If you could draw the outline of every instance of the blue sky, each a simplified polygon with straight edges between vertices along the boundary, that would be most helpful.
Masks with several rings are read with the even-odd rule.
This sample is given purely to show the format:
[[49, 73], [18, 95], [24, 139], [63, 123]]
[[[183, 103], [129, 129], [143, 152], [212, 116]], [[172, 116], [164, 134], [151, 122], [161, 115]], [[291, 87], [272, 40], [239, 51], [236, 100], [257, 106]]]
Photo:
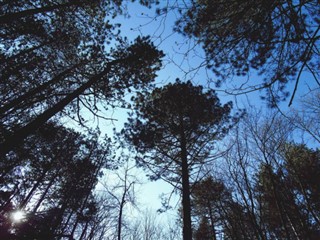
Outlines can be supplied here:
[[[113, 21], [121, 24], [121, 29], [122, 35], [127, 37], [132, 40], [139, 35], [150, 35], [152, 39], [159, 49], [163, 50], [166, 55], [163, 62], [165, 67], [158, 73], [158, 77], [155, 81], [160, 85], [173, 81], [177, 78], [184, 80], [192, 80], [194, 84], [201, 84], [217, 91], [222, 102], [231, 100], [239, 103], [241, 108], [243, 104], [247, 105], [247, 99], [257, 107], [265, 107], [266, 103], [260, 100], [260, 95], [266, 93], [256, 91], [245, 95], [231, 96], [223, 91], [233, 89], [236, 82], [237, 86], [246, 83], [249, 79], [249, 86], [262, 81], [260, 76], [254, 73], [248, 77], [235, 77], [231, 79], [221, 88], [215, 88], [214, 83], [208, 84], [209, 79], [214, 81], [215, 77], [212, 72], [204, 67], [198, 68], [204, 60], [204, 52], [200, 46], [194, 47], [195, 43], [193, 40], [188, 40], [180, 34], [172, 30], [179, 15], [176, 11], [168, 11], [168, 13], [159, 17], [155, 17], [155, 8], [150, 9], [135, 3], [128, 2], [126, 8], [131, 17], [126, 18], [122, 17], [116, 17]], [[299, 102], [299, 98], [304, 96], [308, 92], [310, 87], [315, 88], [315, 82], [310, 74], [303, 72], [297, 93], [293, 104], [297, 106]], [[162, 0], [157, 7], [161, 8], [169, 3], [173, 5], [178, 4], [183, 4], [184, 1], [168, 1]], [[294, 81], [288, 84], [287, 90], [292, 94], [294, 87]], [[287, 109], [290, 97], [286, 101], [279, 104], [281, 108]]]
[[[154, 18], [155, 14], [155, 9], [149, 9], [134, 3], [129, 2], [126, 7], [131, 17], [118, 17], [111, 21], [117, 23], [121, 23], [121, 31], [123, 36], [127, 36], [131, 40], [135, 39], [138, 35], [150, 35], [152, 39], [159, 49], [163, 50], [166, 55], [163, 60], [164, 66], [162, 70], [158, 72], [158, 76], [156, 80], [157, 87], [179, 78], [183, 80], [192, 80], [194, 84], [201, 84], [207, 87], [214, 88], [213, 84], [208, 85], [207, 79], [214, 79], [214, 76], [204, 68], [200, 68], [189, 72], [190, 70], [198, 67], [204, 59], [204, 55], [202, 49], [198, 46], [186, 56], [185, 53], [194, 43], [192, 41], [188, 42], [184, 37], [173, 31], [176, 16], [174, 12], [170, 12], [164, 17]], [[140, 191], [137, 191], [138, 202], [142, 208], [151, 208], [155, 210], [161, 207], [161, 201], [159, 197], [161, 193], [168, 193], [172, 190], [171, 186], [161, 181], [154, 182], [150, 182], [144, 177], [145, 173], [141, 170], [136, 170], [136, 174], [145, 184], [138, 187]], [[256, 107], [266, 108], [266, 104], [260, 98], [261, 93], [255, 92], [246, 95], [234, 96], [227, 95], [222, 89], [217, 89], [218, 95], [222, 103], [229, 101], [233, 101], [236, 108], [242, 108], [250, 104]], [[127, 117], [125, 109], [118, 109], [113, 112], [106, 112], [106, 115], [117, 120], [113, 122], [100, 120], [99, 122], [102, 132], [111, 135], [114, 127], [119, 131], [122, 127]], [[299, 108], [299, 102], [301, 97], [303, 98], [308, 91], [310, 84], [313, 85], [308, 74], [304, 74], [299, 85], [299, 90], [296, 95], [293, 105], [294, 108]], [[254, 83], [262, 80], [256, 75], [252, 74], [249, 80]], [[289, 111], [288, 101], [280, 104], [280, 108], [285, 111]], [[179, 199], [175, 197], [171, 204], [176, 207]], [[244, 82], [248, 80], [247, 78], [236, 78], [237, 82]], [[292, 92], [294, 86], [293, 83], [287, 88]], [[232, 88], [232, 81], [225, 86]], [[108, 177], [113, 178], [112, 172], [108, 172]], [[170, 212], [171, 216], [175, 212]]]

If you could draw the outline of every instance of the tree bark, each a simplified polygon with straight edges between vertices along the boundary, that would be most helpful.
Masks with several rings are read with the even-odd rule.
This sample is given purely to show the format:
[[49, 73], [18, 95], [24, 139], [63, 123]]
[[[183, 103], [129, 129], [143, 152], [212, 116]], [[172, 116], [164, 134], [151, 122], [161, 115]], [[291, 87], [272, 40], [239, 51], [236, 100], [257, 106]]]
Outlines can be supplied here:
[[[122, 221], [123, 210], [126, 200], [125, 202], [126, 190], [125, 188], [125, 191], [122, 196], [122, 198], [120, 204], [119, 214], [118, 219], [118, 224], [117, 239], [120, 240], [121, 240], [122, 223]], [[124, 187], [126, 188], [126, 186]]]

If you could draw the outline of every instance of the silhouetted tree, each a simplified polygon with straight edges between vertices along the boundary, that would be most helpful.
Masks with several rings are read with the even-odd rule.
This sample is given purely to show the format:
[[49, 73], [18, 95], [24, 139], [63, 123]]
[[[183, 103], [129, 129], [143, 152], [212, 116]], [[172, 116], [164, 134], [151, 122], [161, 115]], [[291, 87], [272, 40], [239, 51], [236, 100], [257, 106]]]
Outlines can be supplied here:
[[[11, 239], [52, 238], [47, 236], [67, 235], [71, 237], [80, 236], [80, 229], [84, 232], [90, 232], [96, 218], [98, 206], [93, 192], [101, 169], [108, 166], [107, 158], [109, 153], [109, 148], [107, 144], [99, 144], [95, 135], [85, 137], [80, 134], [52, 123], [45, 125], [27, 138], [23, 145], [19, 146], [15, 152], [10, 152], [5, 159], [1, 159], [1, 180], [0, 187], [2, 191], [0, 211], [2, 216], [7, 216], [0, 220], [1, 232], [8, 232], [16, 235]], [[24, 211], [26, 216], [21, 223], [12, 223], [11, 214], [16, 209]]]
[[[2, 43], [0, 47], [1, 56], [0, 77], [0, 150], [1, 156], [13, 149], [18, 142], [23, 140], [37, 128], [59, 113], [71, 115], [81, 123], [80, 109], [86, 107], [94, 116], [99, 116], [98, 101], [104, 101], [108, 102], [104, 106], [114, 106], [116, 101], [121, 102], [123, 94], [127, 91], [146, 87], [155, 79], [155, 71], [161, 67], [160, 59], [163, 54], [155, 48], [148, 38], [142, 37], [136, 39], [134, 43], [129, 44], [126, 38], [122, 39], [116, 31], [117, 25], [111, 25], [105, 18], [121, 13], [121, 1], [102, 1], [22, 1], [4, 2], [0, 7], [3, 15], [0, 20], [8, 20], [0, 26], [0, 30]], [[106, 50], [111, 41], [115, 44]]]
[[205, 163], [213, 147], [213, 143], [224, 136], [233, 123], [230, 113], [232, 106], [230, 102], [224, 105], [221, 104], [214, 91], [203, 92], [202, 86], [194, 86], [189, 82], [183, 83], [179, 82], [167, 85], [162, 88], [157, 88], [151, 93], [140, 94], [134, 98], [136, 110], [136, 115], [131, 117], [122, 132], [128, 142], [132, 144], [140, 154], [136, 157], [138, 165], [144, 166], [152, 171], [151, 179], [155, 180], [161, 177], [173, 184], [178, 183], [182, 185], [181, 191], [182, 195], [183, 217], [183, 239], [191, 239], [192, 235], [190, 209], [190, 174], [196, 167]]
[[216, 239], [216, 236], [212, 234], [212, 228], [209, 223], [208, 219], [206, 217], [202, 217], [198, 228], [196, 230], [194, 234], [195, 238], [195, 240], [207, 240]]
[[320, 155], [319, 150], [313, 150], [308, 148], [304, 145], [299, 145], [289, 144], [285, 146], [284, 155], [284, 159], [285, 161], [282, 172], [284, 173], [286, 185], [291, 191], [295, 196], [296, 199], [299, 198], [299, 207], [301, 212], [307, 213], [309, 221], [313, 225], [318, 229], [320, 226], [320, 221], [319, 217], [320, 211], [320, 188], [318, 183], [320, 180]]
[[[317, 239], [319, 228], [316, 209], [310, 206], [316, 206], [317, 202], [308, 197], [312, 195], [310, 190], [306, 190], [307, 198], [303, 195], [304, 187], [296, 181], [302, 176], [310, 185], [317, 180], [318, 163], [317, 151], [309, 149], [304, 146], [293, 144], [294, 140], [299, 140], [298, 135], [293, 135], [297, 129], [293, 123], [294, 119], [287, 118], [277, 112], [269, 113], [265, 116], [260, 112], [256, 113], [249, 113], [237, 126], [230, 140], [231, 148], [224, 156], [224, 160], [227, 164], [224, 174], [228, 173], [223, 182], [232, 190], [232, 203], [225, 208], [229, 213], [222, 218], [228, 221], [224, 228], [224, 233], [232, 239]], [[247, 230], [241, 232], [241, 228]], [[317, 189], [314, 184], [313, 189]]]
[[303, 1], [270, 1], [266, 0], [252, 1], [240, 1], [200, 0], [198, 1], [191, 1], [180, 7], [181, 17], [177, 22], [176, 30], [191, 38], [195, 38], [196, 42], [202, 45], [206, 55], [207, 66], [212, 69], [219, 78], [218, 85], [227, 80], [228, 75], [244, 76], [252, 70], [257, 71], [264, 79], [263, 83], [244, 85], [238, 84], [239, 88], [232, 89], [234, 93], [241, 93], [256, 90], [267, 89], [269, 93], [268, 97], [271, 104], [286, 99], [289, 95], [285, 87], [290, 80], [295, 80], [295, 87], [292, 91], [290, 105], [294, 96], [303, 71], [308, 71], [319, 86], [319, 74], [317, 70], [319, 68], [317, 43], [319, 39], [319, 26], [318, 22], [319, 4], [317, 0]]
[[[113, 201], [112, 206], [114, 212], [116, 212], [114, 219], [116, 231], [111, 235], [117, 236], [116, 239], [120, 240], [124, 238], [123, 232], [125, 228], [127, 228], [128, 223], [127, 223], [125, 207], [128, 205], [132, 207], [136, 207], [135, 185], [139, 184], [139, 179], [134, 172], [135, 166], [130, 166], [129, 161], [130, 157], [122, 153], [120, 159], [126, 161], [123, 167], [122, 171], [112, 172], [112, 180], [106, 179], [106, 181], [101, 181], [100, 184], [103, 185], [103, 196], [112, 200]], [[111, 184], [108, 182], [112, 181]]]
[[[231, 201], [231, 195], [221, 181], [214, 180], [213, 177], [210, 176], [196, 183], [192, 187], [192, 192], [191, 196], [192, 210], [193, 216], [197, 218], [199, 223], [197, 231], [195, 235], [196, 239], [218, 239], [217, 229], [221, 228], [223, 221], [221, 221], [224, 215], [222, 209], [223, 208], [227, 208], [228, 203]], [[208, 233], [206, 229], [209, 229]], [[205, 233], [201, 232], [205, 230]]]

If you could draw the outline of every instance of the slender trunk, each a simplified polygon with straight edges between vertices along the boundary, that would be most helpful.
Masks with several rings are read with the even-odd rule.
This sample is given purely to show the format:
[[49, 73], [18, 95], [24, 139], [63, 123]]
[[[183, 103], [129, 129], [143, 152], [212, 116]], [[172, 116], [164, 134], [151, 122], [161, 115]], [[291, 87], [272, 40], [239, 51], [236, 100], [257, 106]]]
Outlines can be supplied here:
[[[61, 207], [57, 209], [57, 211], [55, 215], [53, 216], [53, 220], [50, 227], [53, 231], [54, 234], [57, 234], [58, 231], [57, 231], [62, 223], [63, 219], [63, 215], [65, 214], [67, 207], [66, 203], [62, 203]], [[73, 236], [69, 235], [69, 234], [67, 235], [63, 232], [59, 231], [60, 233], [65, 235], [65, 236], [70, 238], [68, 239], [73, 239]]]
[[0, 212], [4, 211], [7, 207], [11, 205], [11, 202], [19, 191], [19, 188], [17, 184], [15, 184], [15, 186], [12, 192], [10, 197], [2, 204], [1, 204], [0, 208]]
[[64, 226], [62, 228], [62, 232], [66, 232], [65, 231], [68, 226], [72, 216], [74, 215], [74, 212], [70, 212], [70, 213], [66, 221], [65, 222]]
[[81, 234], [79, 238], [79, 240], [81, 240], [85, 237], [88, 227], [88, 222], [86, 222], [84, 229], [83, 229]]
[[70, 236], [74, 236], [74, 234], [79, 222], [78, 219], [78, 217], [73, 225], [72, 232], [71, 230]]
[[[91, 191], [89, 190], [87, 194], [86, 193], [86, 198], [84, 200], [82, 204], [81, 209], [79, 209], [79, 211], [81, 214], [84, 210], [88, 201]], [[73, 236], [74, 236], [74, 234], [79, 222], [79, 218], [77, 217], [74, 224], [73, 228], [70, 235]], [[89, 224], [87, 223], [91, 220], [87, 220], [86, 222], [86, 226]], [[92, 183], [90, 189], [92, 189], [93, 185]], [[95, 174], [94, 175], [95, 177]]]
[[184, 128], [183, 124], [182, 115], [180, 121], [180, 126], [181, 128], [180, 132], [181, 140], [180, 138], [181, 150], [181, 154], [182, 176], [182, 195], [183, 217], [183, 240], [192, 240], [192, 235], [191, 214], [190, 193], [189, 175], [188, 162], [187, 156], [186, 141], [186, 140], [184, 132]]
[[270, 176], [272, 187], [272, 192], [273, 196], [275, 199], [276, 206], [279, 214], [280, 214], [280, 218], [282, 226], [284, 229], [285, 235], [286, 233], [286, 238], [289, 240], [291, 239], [289, 230], [288, 229], [287, 222], [285, 216], [283, 204], [281, 204], [281, 199], [280, 201], [278, 193], [276, 189], [276, 184], [274, 178], [273, 180], [273, 175], [274, 175], [272, 171], [269, 166], [268, 171], [268, 172]]
[[13, 149], [20, 144], [27, 136], [31, 134], [45, 123], [56, 114], [60, 112], [70, 103], [85, 91], [98, 81], [107, 73], [108, 73], [111, 67], [116, 64], [123, 60], [115, 60], [108, 64], [105, 70], [91, 78], [85, 83], [77, 89], [72, 92], [59, 102], [50, 108], [46, 110], [25, 126], [14, 132], [11, 136], [7, 137], [4, 142], [0, 144], [0, 157], [5, 156], [9, 151]]
[[20, 204], [20, 208], [24, 208], [34, 193], [35, 191], [39, 186], [42, 182], [47, 172], [47, 170], [45, 170], [37, 180], [37, 181], [33, 186], [29, 193], [26, 197]]
[[[190, 193], [189, 176], [187, 159], [185, 156], [182, 161], [182, 195], [183, 215], [183, 239], [186, 240], [192, 240], [191, 215], [190, 210], [191, 210], [190, 197]], [[182, 154], [180, 155], [184, 155], [185, 150], [182, 150]]]
[[207, 201], [208, 207], [210, 219], [211, 228], [212, 232], [213, 240], [217, 240], [216, 232], [215, 227], [213, 214], [211, 205], [209, 201], [208, 202]]
[[[295, 236], [297, 240], [301, 240], [301, 238], [300, 238], [297, 230], [295, 225], [293, 223], [290, 216], [287, 212], [288, 211], [285, 211], [288, 219], [288, 221], [290, 225], [292, 232], [293, 230], [294, 236]], [[305, 239], [307, 239], [307, 236], [305, 236]]]
[[57, 176], [53, 176], [47, 186], [45, 190], [42, 194], [40, 198], [37, 203], [33, 209], [33, 211], [31, 212], [36, 213], [41, 204], [44, 200], [49, 190], [52, 186]]
[[[257, 239], [266, 239], [260, 226], [257, 222], [255, 210], [254, 212], [254, 205], [251, 205], [255, 202], [251, 195], [249, 201], [248, 198], [251, 194], [246, 194], [245, 189], [248, 191], [246, 192], [250, 191], [250, 184], [246, 181], [245, 180], [247, 188], [244, 188], [242, 184], [239, 179], [239, 173], [234, 173], [230, 168], [229, 170], [231, 174], [231, 175], [237, 186], [237, 188], [244, 203], [244, 205], [247, 210], [250, 221], [253, 227], [254, 226], [252, 230], [253, 230], [254, 234]], [[248, 180], [246, 173], [246, 171], [244, 171], [244, 167], [242, 166], [244, 176], [242, 175], [240, 177]]]
[[2, 64], [6, 63], [10, 65], [11, 62], [16, 59], [23, 55], [33, 52], [35, 50], [42, 48], [42, 47], [52, 43], [56, 41], [56, 39], [53, 39], [53, 38], [48, 41], [44, 41], [44, 42], [38, 45], [24, 50], [14, 55], [7, 57], [3, 57], [0, 61], [1, 66]]
[[93, 240], [95, 235], [95, 229], [93, 228], [91, 228], [91, 230], [87, 239], [89, 240]]
[[0, 116], [5, 113], [9, 110], [16, 107], [22, 103], [26, 104], [27, 103], [29, 98], [33, 98], [34, 96], [35, 95], [40, 93], [47, 89], [47, 88], [60, 81], [69, 73], [81, 64], [84, 62], [81, 62], [65, 70], [50, 80], [35, 88], [17, 97], [8, 103], [1, 107], [0, 108]]
[[[91, 229], [91, 231], [95, 231], [97, 235], [98, 234], [100, 234], [96, 237], [96, 240], [104, 240], [106, 225], [102, 226], [100, 227], [102, 228], [96, 228], [97, 223], [95, 223], [95, 224]], [[96, 231], [92, 229], [97, 229], [97, 231]], [[86, 238], [89, 239], [91, 238]], [[99, 233], [98, 232], [99, 230]]]
[[[100, 240], [104, 240], [105, 238], [106, 226], [104, 226], [106, 225], [102, 226], [102, 231], [101, 229], [100, 234], [98, 238], [96, 239]], [[91, 230], [92, 232], [94, 228], [92, 228]]]
[[123, 210], [125, 203], [125, 193], [124, 193], [121, 200], [119, 213], [118, 222], [118, 226], [117, 239], [120, 240], [121, 240], [121, 236], [122, 224], [122, 218]]
[[6, 24], [24, 17], [30, 16], [41, 13], [44, 13], [56, 10], [57, 9], [62, 9], [66, 7], [69, 7], [75, 4], [71, 1], [64, 4], [49, 6], [47, 6], [39, 8], [30, 9], [24, 10], [19, 12], [11, 13], [4, 15], [0, 16], [0, 24]]
[[[310, 202], [310, 200], [305, 187], [303, 186], [301, 178], [298, 174], [296, 174], [298, 177], [298, 182], [300, 189], [300, 193], [301, 191], [304, 198], [306, 207], [308, 211], [311, 215], [312, 216], [314, 221], [320, 226], [320, 220], [319, 218], [314, 211], [312, 206]], [[295, 173], [297, 173], [297, 170], [293, 165]]]
[[127, 172], [125, 173], [124, 184], [124, 191], [121, 199], [119, 212], [118, 223], [118, 234], [117, 239], [120, 240], [121, 240], [122, 222], [123, 213], [123, 209], [125, 205], [126, 201], [125, 199], [128, 192], [133, 184], [132, 181], [127, 187]]

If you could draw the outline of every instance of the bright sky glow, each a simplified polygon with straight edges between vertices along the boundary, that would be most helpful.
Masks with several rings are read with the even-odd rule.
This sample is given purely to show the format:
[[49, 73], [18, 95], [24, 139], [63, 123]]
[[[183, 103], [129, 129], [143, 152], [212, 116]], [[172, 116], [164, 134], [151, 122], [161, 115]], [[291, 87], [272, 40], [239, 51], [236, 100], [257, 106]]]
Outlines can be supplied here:
[[20, 222], [26, 217], [26, 213], [24, 211], [20, 210], [18, 210], [14, 211], [11, 215], [11, 218], [13, 222], [18, 223], [16, 222]]

